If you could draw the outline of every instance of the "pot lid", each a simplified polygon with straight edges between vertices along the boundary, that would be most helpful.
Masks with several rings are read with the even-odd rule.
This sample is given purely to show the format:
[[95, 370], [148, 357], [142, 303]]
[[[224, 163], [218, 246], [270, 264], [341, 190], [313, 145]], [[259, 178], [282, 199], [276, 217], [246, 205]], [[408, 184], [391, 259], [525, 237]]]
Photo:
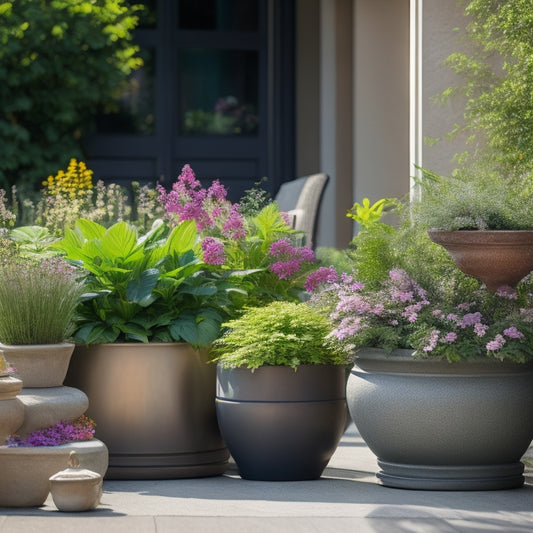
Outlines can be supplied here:
[[102, 477], [99, 473], [86, 469], [80, 468], [79, 460], [75, 451], [72, 451], [69, 456], [68, 468], [53, 475], [48, 479], [51, 481], [61, 481], [84, 480], [92, 480], [101, 479]]

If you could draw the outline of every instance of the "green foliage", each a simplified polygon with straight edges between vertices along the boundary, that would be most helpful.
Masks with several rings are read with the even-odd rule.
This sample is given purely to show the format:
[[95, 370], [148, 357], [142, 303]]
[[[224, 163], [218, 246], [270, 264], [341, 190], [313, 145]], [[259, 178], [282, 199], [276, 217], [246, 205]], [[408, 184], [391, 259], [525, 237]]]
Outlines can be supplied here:
[[475, 46], [474, 54], [454, 53], [447, 58], [447, 64], [464, 79], [463, 87], [450, 87], [439, 96], [443, 102], [457, 93], [463, 93], [467, 98], [463, 125], [457, 127], [455, 132], [465, 131], [471, 134], [471, 139], [486, 139], [492, 157], [505, 168], [531, 170], [533, 166], [533, 100], [531, 96], [533, 89], [533, 69], [531, 59], [533, 55], [533, 8], [530, 0], [470, 0], [465, 9], [465, 14], [471, 18], [466, 33]]
[[53, 0], [17, 0], [12, 2], [0, 1], [0, 103], [0, 182], [5, 187], [16, 182], [35, 183], [66, 163], [65, 153], [72, 157], [82, 157], [80, 141], [92, 128], [94, 116], [99, 109], [113, 106], [112, 91], [125, 82], [131, 71], [141, 65], [137, 47], [131, 44], [133, 30], [137, 22], [136, 9], [123, 0]]
[[481, 162], [456, 171], [448, 178], [439, 176], [424, 169], [419, 184], [422, 188], [422, 195], [420, 201], [412, 203], [413, 220], [424, 227], [447, 230], [516, 230], [533, 229], [533, 180], [530, 174], [502, 176], [500, 171], [489, 168]]
[[225, 367], [245, 367], [253, 369], [266, 365], [279, 365], [290, 366], [296, 369], [301, 364], [346, 364], [346, 359], [338, 347], [324, 345], [325, 337], [331, 332], [331, 325], [328, 319], [304, 303], [282, 302], [274, 302], [264, 307], [251, 308], [239, 318], [224, 324], [228, 329], [224, 336], [216, 341], [212, 350], [213, 360], [218, 361]]
[[64, 262], [57, 258], [47, 259], [25, 259], [15, 256], [8, 260], [2, 262], [0, 268], [0, 341], [5, 344], [13, 345], [30, 344], [55, 344], [63, 341], [69, 336], [72, 320], [84, 285], [79, 280], [79, 274], [74, 271]]
[[347, 216], [355, 221], [364, 229], [381, 219], [384, 213], [395, 208], [397, 204], [396, 199], [387, 198], [381, 199], [370, 205], [370, 202], [368, 198], [364, 198], [361, 205], [357, 201], [347, 213]]
[[66, 229], [65, 237], [54, 246], [64, 252], [69, 260], [76, 262], [88, 272], [86, 293], [78, 310], [74, 340], [79, 343], [105, 343], [118, 341], [163, 342], [188, 342], [196, 346], [208, 346], [219, 335], [221, 322], [227, 318], [230, 285], [214, 273], [201, 261], [197, 245], [197, 232], [195, 221], [185, 221], [171, 230], [159, 220], [150, 231], [139, 238], [135, 229], [122, 220], [108, 228], [89, 220], [79, 219], [74, 230]]

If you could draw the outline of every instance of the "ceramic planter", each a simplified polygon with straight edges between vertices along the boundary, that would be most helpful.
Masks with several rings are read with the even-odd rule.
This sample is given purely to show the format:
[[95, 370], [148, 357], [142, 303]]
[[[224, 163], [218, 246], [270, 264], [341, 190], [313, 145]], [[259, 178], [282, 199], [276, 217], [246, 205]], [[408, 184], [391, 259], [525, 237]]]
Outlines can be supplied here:
[[380, 483], [392, 487], [423, 490], [493, 490], [520, 487], [524, 482], [522, 457], [533, 439], [533, 366], [501, 362], [488, 359], [476, 362], [449, 363], [445, 361], [412, 359], [410, 351], [399, 350], [388, 356], [380, 349], [366, 349], [359, 352], [347, 386], [347, 401], [352, 418], [368, 446], [377, 457], [380, 471], [377, 475]]
[[428, 234], [432, 241], [444, 247], [451, 255], [460, 270], [481, 280], [491, 292], [495, 292], [500, 286], [507, 285], [513, 287], [533, 269], [533, 231], [450, 231], [430, 230]]
[[71, 361], [66, 383], [85, 392], [90, 400], [87, 415], [97, 422], [96, 437], [105, 442], [109, 450], [109, 469], [106, 477], [112, 479], [164, 479], [220, 475], [226, 470], [229, 454], [218, 429], [215, 408], [215, 365], [207, 364], [207, 350], [196, 351], [186, 343], [124, 343], [84, 346], [77, 346]]
[[74, 344], [68, 343], [62, 343], [58, 344], [32, 345], [8, 345], [0, 344], [0, 350], [4, 355], [7, 361], [16, 368], [17, 375], [22, 379], [25, 388], [59, 387], [63, 384], [68, 368], [70, 359], [74, 349]]
[[72, 451], [76, 452], [82, 464], [87, 468], [101, 475], [105, 473], [107, 466], [107, 451], [104, 444], [96, 439], [88, 441], [71, 443], [55, 446], [27, 447], [10, 448], [0, 446], [0, 472], [2, 472], [0, 483], [0, 506], [9, 507], [34, 507], [43, 505], [50, 491], [50, 484], [49, 477], [64, 469]]
[[247, 369], [225, 369], [217, 365], [217, 393], [216, 402], [217, 414], [222, 434], [243, 478], [255, 480], [279, 481], [294, 480], [307, 480], [319, 478], [335, 450], [344, 431], [346, 420], [345, 381], [345, 367], [341, 365], [302, 365], [296, 370], [282, 366], [263, 366], [252, 372]]

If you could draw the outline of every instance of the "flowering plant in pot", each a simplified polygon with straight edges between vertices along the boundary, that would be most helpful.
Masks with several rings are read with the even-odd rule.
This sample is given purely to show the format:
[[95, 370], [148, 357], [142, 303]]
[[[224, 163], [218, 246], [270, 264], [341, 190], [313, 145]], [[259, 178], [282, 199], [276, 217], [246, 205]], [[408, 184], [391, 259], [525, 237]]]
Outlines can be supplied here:
[[66, 341], [72, 332], [73, 321], [75, 313], [83, 288], [83, 282], [80, 278], [80, 274], [65, 261], [57, 257], [42, 258], [37, 255], [26, 257], [16, 254], [5, 258], [0, 265], [0, 343], [0, 349], [11, 363], [17, 368], [17, 372], [25, 387], [60, 386], [65, 377], [74, 345]]
[[255, 308], [250, 308], [240, 317], [225, 324], [227, 332], [213, 344], [213, 360], [217, 362], [217, 389], [216, 404], [219, 427], [243, 478], [273, 480], [297, 480], [319, 478], [342, 436], [346, 421], [345, 382], [346, 357], [338, 347], [324, 344], [324, 340], [331, 328], [329, 321], [306, 304], [282, 301]]
[[[89, 399], [88, 415], [99, 421], [97, 437], [105, 442], [109, 450], [108, 478], [143, 479], [202, 476], [220, 474], [225, 470], [229, 455], [217, 428], [214, 401], [215, 370], [207, 365], [207, 347], [218, 337], [222, 321], [229, 317], [232, 309], [232, 293], [237, 290], [217, 271], [217, 267], [203, 261], [196, 223], [190, 219], [171, 227], [159, 219], [148, 232], [140, 236], [136, 229], [125, 222], [118, 222], [108, 228], [86, 219], [80, 219], [73, 230], [66, 229], [65, 237], [55, 245], [67, 254], [67, 258], [86, 270], [87, 290], [80, 304], [73, 337], [77, 344], [67, 378], [67, 383], [84, 391]], [[128, 438], [132, 431], [137, 439]], [[162, 427], [160, 419], [168, 420]]]
[[528, 276], [515, 287], [502, 287], [492, 294], [482, 283], [459, 270], [447, 252], [430, 240], [424, 228], [413, 226], [407, 217], [397, 230], [378, 221], [364, 228], [355, 238], [356, 249], [349, 252], [353, 262], [353, 274], [336, 275], [330, 270], [326, 281], [319, 285], [310, 302], [328, 315], [335, 325], [327, 339], [355, 354], [355, 365], [348, 381], [347, 397], [351, 415], [361, 434], [377, 457], [381, 468], [378, 477], [383, 484], [393, 487], [446, 490], [476, 490], [518, 487], [524, 482], [521, 458], [533, 436], [533, 411], [528, 409], [533, 396], [533, 298], [533, 280]]
[[530, 175], [517, 173], [504, 176], [500, 170], [492, 168], [481, 160], [468, 167], [457, 169], [448, 179], [426, 170], [422, 170], [422, 178], [419, 182], [421, 193], [419, 201], [412, 204], [411, 211], [416, 223], [428, 228], [431, 239], [445, 247], [454, 258], [459, 268], [485, 282], [490, 291], [494, 292], [502, 285], [514, 286], [533, 269], [533, 182]]
[[237, 203], [228, 201], [226, 189], [215, 179], [208, 188], [204, 188], [189, 165], [185, 165], [168, 193], [162, 186], [157, 187], [160, 193], [159, 200], [165, 211], [168, 222], [173, 226], [187, 220], [194, 220], [199, 230], [204, 261], [212, 265], [217, 265], [220, 271], [246, 292], [240, 305], [252, 306], [264, 304], [276, 300], [298, 301], [304, 291], [307, 275], [317, 267], [313, 250], [301, 244], [301, 233], [291, 229], [285, 214], [280, 211], [275, 203], [260, 204], [252, 198], [254, 191]]

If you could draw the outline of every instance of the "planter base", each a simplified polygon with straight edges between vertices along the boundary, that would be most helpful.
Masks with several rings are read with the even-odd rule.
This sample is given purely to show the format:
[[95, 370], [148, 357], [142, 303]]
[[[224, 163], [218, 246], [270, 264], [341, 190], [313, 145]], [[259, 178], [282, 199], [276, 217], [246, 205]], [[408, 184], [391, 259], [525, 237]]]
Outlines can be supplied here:
[[388, 487], [405, 489], [445, 491], [472, 491], [509, 489], [521, 487], [525, 480], [523, 474], [524, 466], [521, 462], [511, 464], [479, 466], [435, 466], [392, 463], [378, 460], [378, 464], [381, 470], [376, 474], [380, 484]]
[[206, 452], [152, 455], [142, 454], [109, 454], [109, 466], [104, 479], [122, 480], [178, 479], [217, 476], [222, 474], [228, 469], [229, 451], [225, 448], [218, 450]]

